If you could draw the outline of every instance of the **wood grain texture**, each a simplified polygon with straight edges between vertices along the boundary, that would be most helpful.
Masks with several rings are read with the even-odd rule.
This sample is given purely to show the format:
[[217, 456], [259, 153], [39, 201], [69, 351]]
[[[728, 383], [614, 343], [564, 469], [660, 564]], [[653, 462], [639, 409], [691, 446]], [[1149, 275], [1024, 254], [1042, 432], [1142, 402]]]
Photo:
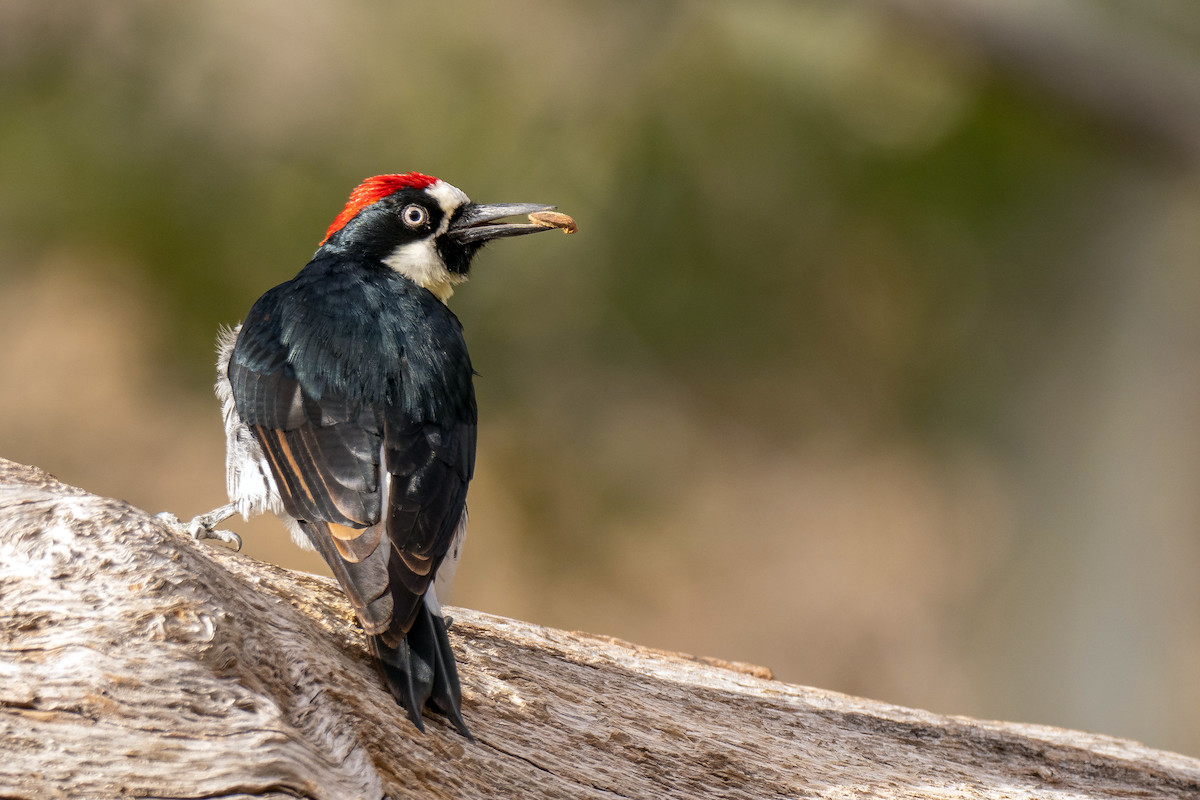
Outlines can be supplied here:
[[284, 570], [178, 536], [136, 508], [64, 485], [38, 470], [0, 460], [0, 773], [0, 798], [58, 797], [565, 798], [1193, 798], [1200, 797], [1200, 761], [1126, 741], [1052, 728], [947, 717], [770, 680], [762, 670], [641, 648], [611, 639], [561, 631], [455, 608], [451, 636], [463, 678], [464, 712], [477, 742], [467, 742], [438, 717], [427, 717], [429, 733], [421, 736], [406, 720], [375, 675], [349, 606], [332, 581]]

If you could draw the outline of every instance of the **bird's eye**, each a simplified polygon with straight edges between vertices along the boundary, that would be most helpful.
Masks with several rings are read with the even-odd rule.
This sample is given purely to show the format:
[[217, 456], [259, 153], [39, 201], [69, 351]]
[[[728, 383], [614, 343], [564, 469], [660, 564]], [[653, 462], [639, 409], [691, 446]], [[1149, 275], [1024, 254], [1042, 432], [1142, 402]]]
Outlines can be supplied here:
[[426, 209], [420, 205], [416, 204], [410, 204], [403, 209], [402, 214], [403, 223], [412, 228], [418, 228], [426, 224], [428, 220], [428, 213]]

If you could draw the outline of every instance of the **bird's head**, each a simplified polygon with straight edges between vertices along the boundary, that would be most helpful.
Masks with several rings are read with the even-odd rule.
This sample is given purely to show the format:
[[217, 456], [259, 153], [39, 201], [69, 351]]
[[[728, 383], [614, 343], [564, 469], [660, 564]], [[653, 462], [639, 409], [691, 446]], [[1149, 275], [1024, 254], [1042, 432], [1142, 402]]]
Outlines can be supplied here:
[[376, 260], [435, 294], [444, 302], [453, 293], [453, 286], [466, 280], [473, 256], [491, 239], [527, 234], [552, 229], [553, 225], [500, 221], [505, 217], [550, 211], [554, 207], [540, 204], [475, 204], [459, 189], [439, 179], [417, 173], [374, 176], [363, 181], [351, 194], [345, 207], [332, 223], [317, 252], [337, 252]]

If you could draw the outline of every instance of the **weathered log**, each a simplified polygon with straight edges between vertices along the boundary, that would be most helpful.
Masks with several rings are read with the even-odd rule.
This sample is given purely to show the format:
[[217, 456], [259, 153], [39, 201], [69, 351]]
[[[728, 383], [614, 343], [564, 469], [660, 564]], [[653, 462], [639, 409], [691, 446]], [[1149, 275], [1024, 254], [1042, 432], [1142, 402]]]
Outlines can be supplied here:
[[1019, 798], [1200, 797], [1200, 762], [1126, 741], [1052, 728], [946, 717], [771, 680], [761, 669], [654, 651], [610, 639], [545, 628], [457, 608], [451, 638], [460, 659], [466, 718], [476, 740], [470, 743], [437, 717], [427, 717], [428, 734], [418, 734], [378, 681], [348, 605], [330, 580], [280, 569], [218, 547], [194, 544], [127, 503], [90, 495], [34, 469], [0, 459], [0, 771], [0, 796], [7, 798], [95, 797], [310, 797], [317, 798], [444, 797]]

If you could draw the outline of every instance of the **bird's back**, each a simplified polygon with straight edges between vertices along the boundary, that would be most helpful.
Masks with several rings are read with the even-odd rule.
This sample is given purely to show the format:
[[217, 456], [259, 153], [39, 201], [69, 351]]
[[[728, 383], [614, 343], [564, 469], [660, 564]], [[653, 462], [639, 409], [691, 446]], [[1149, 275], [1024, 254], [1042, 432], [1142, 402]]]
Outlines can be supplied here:
[[[255, 304], [241, 328], [227, 371], [240, 420], [258, 443], [278, 489], [282, 508], [323, 556], [350, 598], [386, 674], [391, 661], [403, 678], [388, 682], [414, 716], [436, 686], [409, 688], [410, 631], [425, 644], [418, 660], [441, 658], [445, 632], [426, 616], [437, 609], [436, 597], [426, 597], [440, 565], [464, 522], [467, 487], [473, 473], [476, 441], [476, 414], [470, 363], [458, 321], [445, 305], [400, 275], [343, 259], [316, 259], [294, 279], [269, 291]], [[437, 678], [437, 669], [412, 668]]]

